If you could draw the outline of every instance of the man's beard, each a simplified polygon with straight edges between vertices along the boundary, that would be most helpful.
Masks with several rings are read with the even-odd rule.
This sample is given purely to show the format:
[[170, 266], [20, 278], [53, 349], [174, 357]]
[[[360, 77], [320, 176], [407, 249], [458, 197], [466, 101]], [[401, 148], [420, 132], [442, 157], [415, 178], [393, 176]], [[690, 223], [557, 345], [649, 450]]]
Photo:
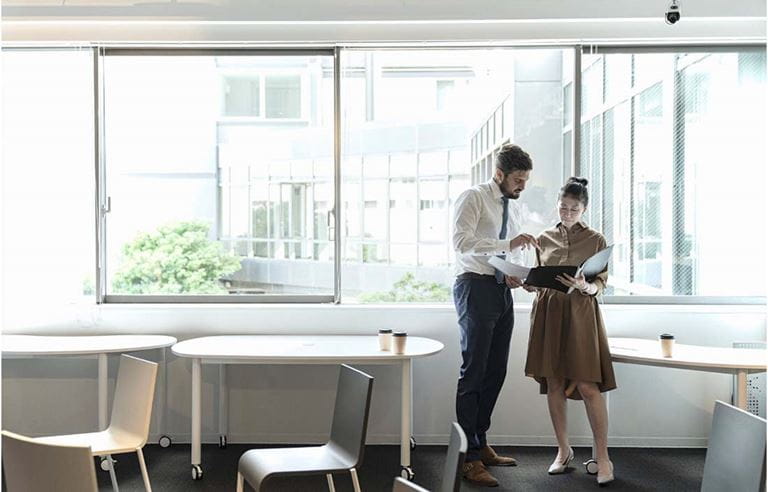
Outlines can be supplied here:
[[506, 198], [515, 200], [519, 198], [521, 191], [521, 190], [510, 192], [504, 189], [501, 189], [502, 193]]

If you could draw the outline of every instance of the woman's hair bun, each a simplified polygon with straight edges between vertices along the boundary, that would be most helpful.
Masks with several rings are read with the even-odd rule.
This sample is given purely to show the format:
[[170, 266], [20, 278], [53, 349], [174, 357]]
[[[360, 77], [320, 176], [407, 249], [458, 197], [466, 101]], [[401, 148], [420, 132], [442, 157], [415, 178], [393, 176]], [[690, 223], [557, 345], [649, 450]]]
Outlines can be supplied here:
[[588, 184], [588, 180], [584, 178], [580, 177], [572, 177], [568, 179], [568, 183], [576, 183], [581, 184], [581, 185], [586, 187]]

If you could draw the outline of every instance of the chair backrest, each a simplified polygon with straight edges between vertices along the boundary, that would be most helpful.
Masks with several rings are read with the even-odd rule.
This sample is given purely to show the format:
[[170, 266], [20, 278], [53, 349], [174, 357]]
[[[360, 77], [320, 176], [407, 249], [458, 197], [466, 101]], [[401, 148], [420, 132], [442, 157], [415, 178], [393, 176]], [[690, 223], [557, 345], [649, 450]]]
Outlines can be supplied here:
[[749, 492], [765, 491], [766, 431], [766, 420], [721, 401], [716, 401], [711, 431], [709, 437], [701, 491], [719, 491], [728, 490]]
[[453, 422], [451, 426], [451, 431], [449, 445], [446, 458], [440, 490], [442, 492], [459, 492], [461, 484], [461, 471], [465, 458], [468, 446], [468, 442], [464, 432], [458, 423]]
[[345, 460], [350, 467], [358, 467], [362, 463], [364, 446], [366, 440], [372, 388], [373, 377], [349, 366], [343, 364], [340, 369], [329, 446]]
[[418, 485], [399, 477], [396, 477], [394, 482], [392, 490], [394, 492], [429, 492], [428, 490]]
[[142, 445], [147, 441], [154, 397], [157, 371], [158, 364], [124, 354], [121, 355], [110, 423], [110, 428], [143, 438]]
[[33, 439], [2, 430], [2, 460], [5, 482], [4, 490], [11, 492], [94, 492], [98, 490], [94, 464], [89, 446], [66, 446], [40, 443]]

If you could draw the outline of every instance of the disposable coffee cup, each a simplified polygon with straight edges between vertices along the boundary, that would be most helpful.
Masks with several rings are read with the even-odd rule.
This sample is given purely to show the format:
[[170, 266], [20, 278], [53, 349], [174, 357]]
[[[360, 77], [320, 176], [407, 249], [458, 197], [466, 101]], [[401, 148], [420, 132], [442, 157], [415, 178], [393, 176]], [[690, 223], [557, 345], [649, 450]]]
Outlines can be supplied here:
[[392, 351], [392, 329], [380, 329], [378, 333], [378, 337], [379, 345], [381, 351]]
[[661, 334], [659, 337], [661, 347], [662, 357], [668, 358], [673, 356], [673, 350], [675, 341], [675, 337], [670, 334]]
[[407, 336], [407, 333], [403, 332], [395, 332], [393, 335], [393, 352], [396, 354], [404, 354], [405, 352]]

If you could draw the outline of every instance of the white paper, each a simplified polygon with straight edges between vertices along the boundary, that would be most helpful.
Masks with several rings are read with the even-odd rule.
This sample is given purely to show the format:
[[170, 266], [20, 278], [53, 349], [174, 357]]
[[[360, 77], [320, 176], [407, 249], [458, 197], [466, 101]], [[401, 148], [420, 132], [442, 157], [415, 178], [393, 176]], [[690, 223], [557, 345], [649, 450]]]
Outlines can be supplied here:
[[515, 264], [492, 255], [488, 262], [506, 275], [516, 277], [520, 279], [526, 279], [530, 271], [530, 268]]

